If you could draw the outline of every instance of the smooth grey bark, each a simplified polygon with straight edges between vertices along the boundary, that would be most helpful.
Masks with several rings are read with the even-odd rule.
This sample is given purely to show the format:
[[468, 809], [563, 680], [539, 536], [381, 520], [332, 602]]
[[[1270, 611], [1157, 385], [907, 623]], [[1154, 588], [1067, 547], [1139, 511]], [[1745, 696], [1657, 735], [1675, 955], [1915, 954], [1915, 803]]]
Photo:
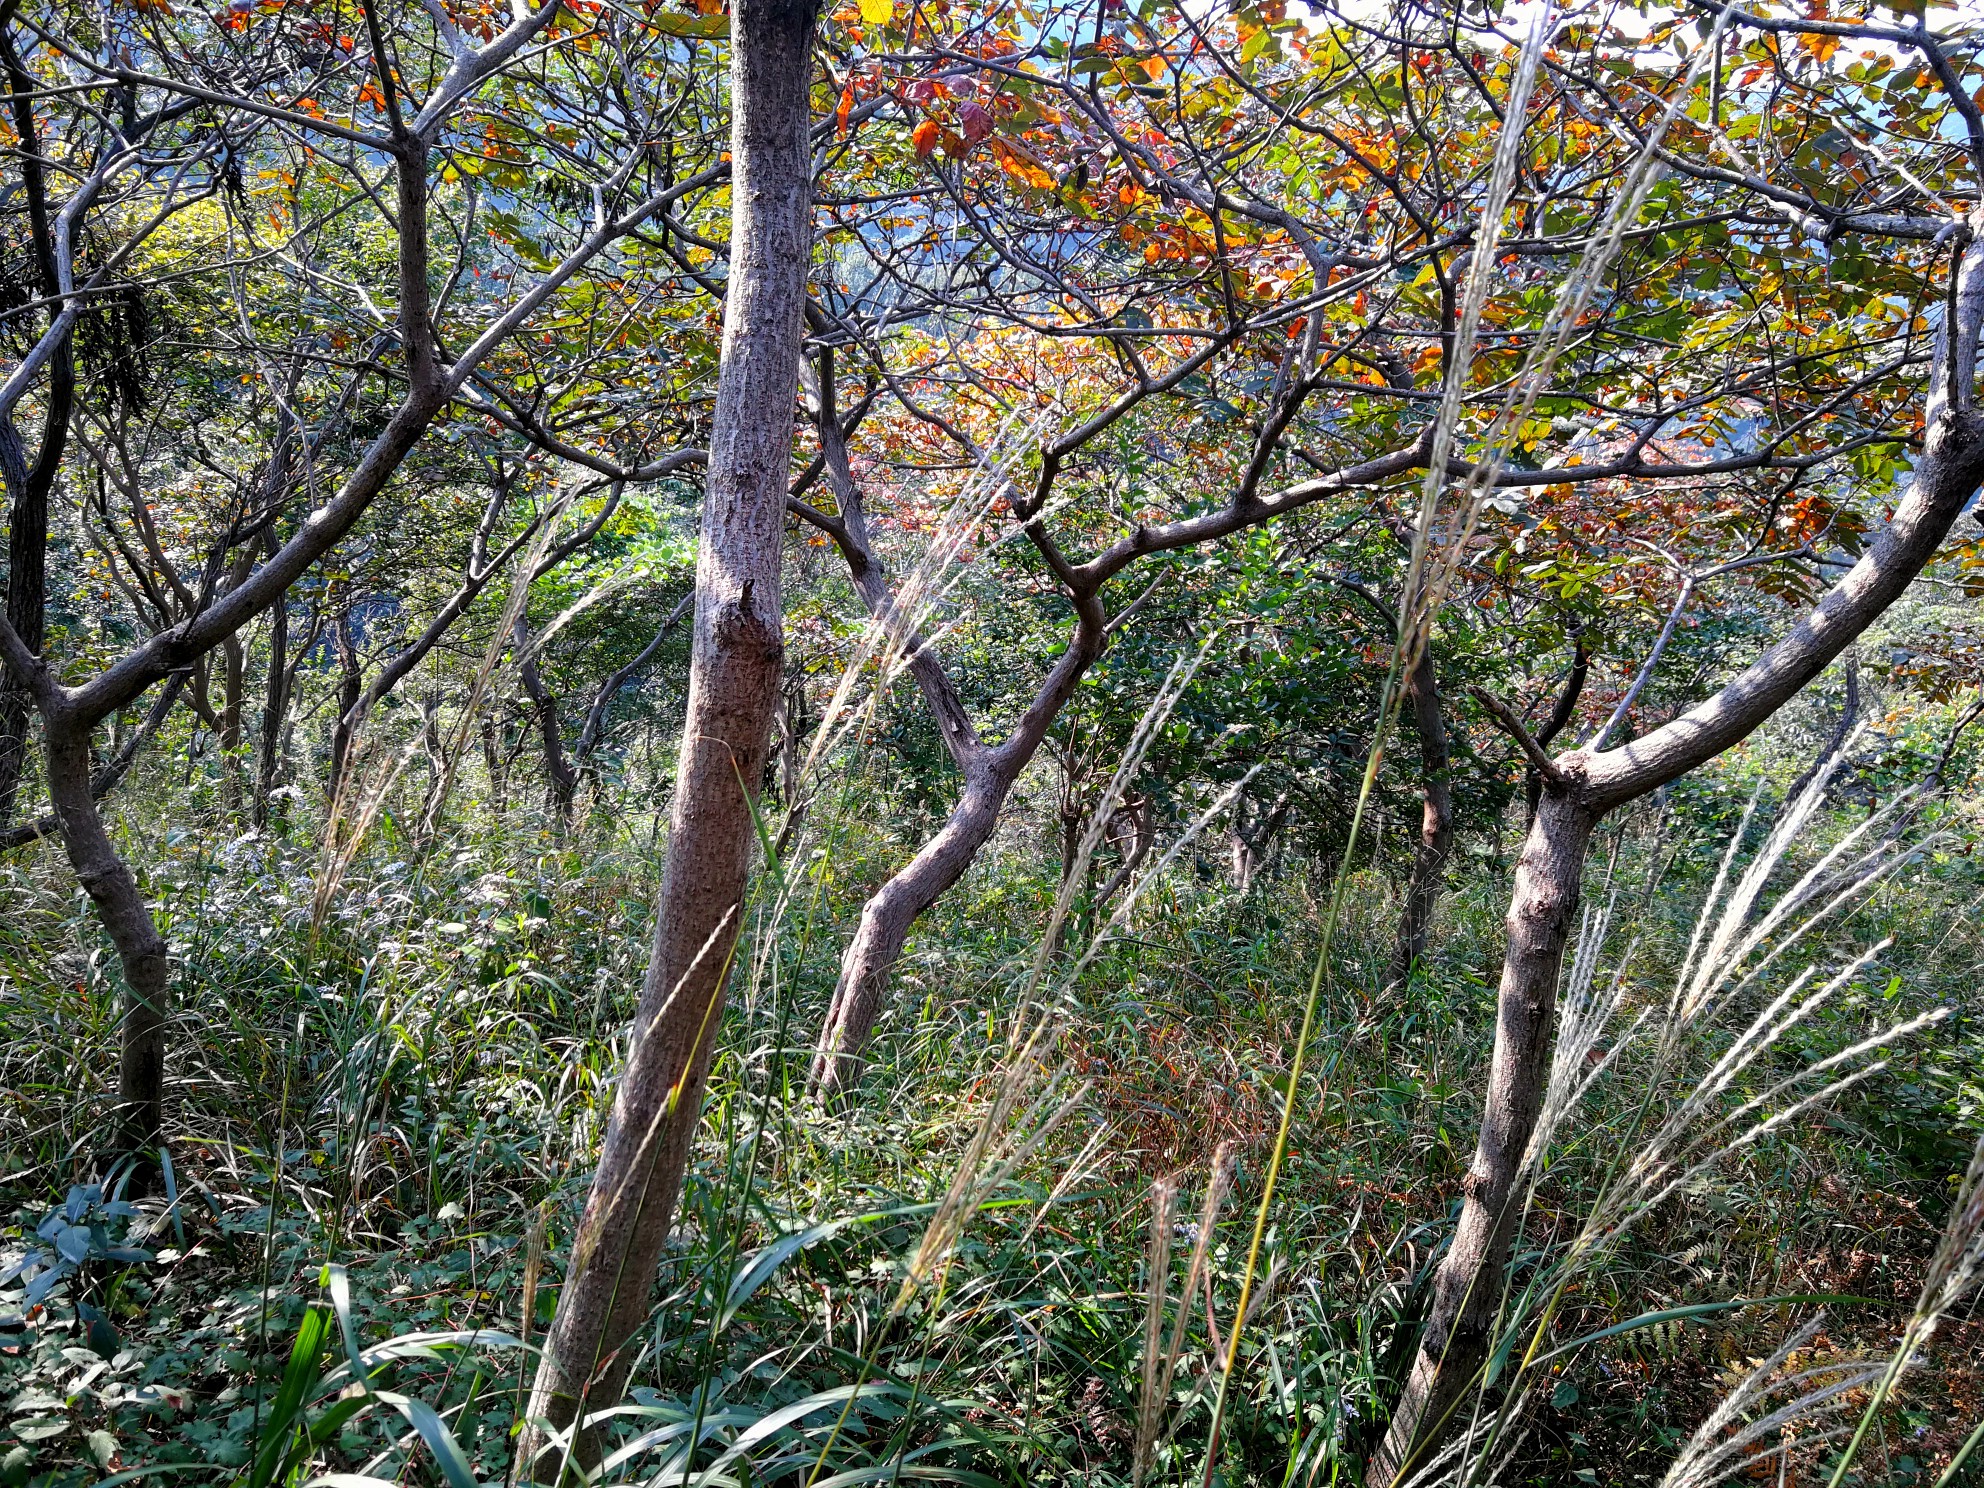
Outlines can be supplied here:
[[[697, 562], [695, 622], [687, 703], [654, 944], [635, 1022], [632, 1046], [533, 1388], [516, 1460], [521, 1479], [553, 1483], [596, 1460], [600, 1438], [584, 1424], [587, 1411], [618, 1404], [632, 1364], [628, 1342], [647, 1315], [660, 1252], [673, 1220], [721, 1010], [731, 951], [740, 928], [753, 842], [752, 796], [762, 775], [782, 663], [780, 563], [811, 244], [812, 190], [809, 103], [815, 0], [737, 0], [731, 25], [732, 223], [723, 341]], [[569, 1451], [552, 1440], [552, 1432], [573, 1431]]]
[[1544, 779], [1541, 798], [1520, 859], [1507, 922], [1508, 942], [1499, 988], [1496, 1040], [1477, 1151], [1463, 1185], [1463, 1207], [1455, 1239], [1436, 1276], [1433, 1302], [1410, 1378], [1384, 1441], [1368, 1463], [1366, 1481], [1381, 1488], [1405, 1478], [1424, 1463], [1460, 1413], [1485, 1364], [1504, 1287], [1513, 1226], [1523, 1204], [1518, 1179], [1542, 1098], [1553, 1036], [1557, 982], [1591, 833], [1605, 814], [1664, 785], [1744, 739], [1817, 676], [1905, 591], [1984, 480], [1984, 420], [1977, 408], [1978, 349], [1984, 299], [1984, 209], [1973, 213], [1932, 364], [1922, 446], [1907, 493], [1854, 567], [1803, 616], [1787, 635], [1711, 697], [1639, 739], [1602, 753], [1583, 747], [1552, 760], [1505, 707], [1495, 711]]

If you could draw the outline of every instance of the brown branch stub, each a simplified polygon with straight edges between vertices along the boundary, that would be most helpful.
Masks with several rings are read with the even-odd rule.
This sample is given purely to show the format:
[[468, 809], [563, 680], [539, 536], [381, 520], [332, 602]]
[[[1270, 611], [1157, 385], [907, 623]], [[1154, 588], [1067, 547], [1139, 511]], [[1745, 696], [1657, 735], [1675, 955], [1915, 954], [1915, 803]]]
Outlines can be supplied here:
[[1530, 762], [1549, 784], [1560, 786], [1568, 784], [1568, 778], [1544, 748], [1528, 731], [1516, 713], [1505, 703], [1481, 687], [1470, 687], [1469, 692], [1490, 714], [1498, 725], [1516, 742]]

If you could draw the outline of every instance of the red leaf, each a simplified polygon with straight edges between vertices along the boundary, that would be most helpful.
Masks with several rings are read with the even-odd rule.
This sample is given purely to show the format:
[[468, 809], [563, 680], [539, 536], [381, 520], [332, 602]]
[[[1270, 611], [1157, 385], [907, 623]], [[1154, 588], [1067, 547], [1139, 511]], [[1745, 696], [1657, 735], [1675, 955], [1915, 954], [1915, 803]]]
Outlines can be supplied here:
[[976, 143], [988, 137], [993, 132], [993, 120], [989, 112], [978, 103], [966, 101], [959, 106], [958, 116], [963, 135], [967, 142]]

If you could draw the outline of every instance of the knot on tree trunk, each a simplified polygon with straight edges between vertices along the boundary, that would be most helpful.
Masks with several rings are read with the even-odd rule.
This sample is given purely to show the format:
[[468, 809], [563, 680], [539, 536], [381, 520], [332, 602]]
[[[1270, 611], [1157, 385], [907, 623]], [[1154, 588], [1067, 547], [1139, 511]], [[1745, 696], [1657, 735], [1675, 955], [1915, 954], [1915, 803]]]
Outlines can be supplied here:
[[782, 629], [776, 616], [762, 613], [754, 602], [748, 582], [740, 597], [720, 602], [712, 618], [712, 630], [717, 643], [728, 652], [739, 657], [752, 657], [773, 668], [781, 667], [783, 659]]

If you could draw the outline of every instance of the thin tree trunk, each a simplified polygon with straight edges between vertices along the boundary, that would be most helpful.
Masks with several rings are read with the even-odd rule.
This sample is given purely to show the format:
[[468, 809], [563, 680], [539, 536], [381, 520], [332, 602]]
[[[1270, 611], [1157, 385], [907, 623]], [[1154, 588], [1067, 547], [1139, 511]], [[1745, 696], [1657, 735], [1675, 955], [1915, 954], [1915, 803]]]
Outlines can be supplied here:
[[809, 1088], [823, 1105], [856, 1084], [863, 1068], [865, 1050], [879, 1016], [892, 972], [917, 918], [958, 881], [996, 829], [1000, 812], [1018, 772], [987, 768], [970, 781], [944, 825], [907, 864], [867, 900], [856, 931], [843, 956], [838, 981], [809, 1073]]
[[336, 621], [333, 634], [340, 678], [337, 714], [333, 724], [326, 795], [330, 802], [338, 802], [346, 787], [346, 776], [351, 764], [350, 754], [357, 722], [357, 706], [362, 695], [363, 673], [351, 628], [348, 598], [347, 605]]
[[489, 778], [489, 799], [492, 813], [500, 822], [506, 811], [506, 780], [498, 745], [498, 723], [493, 706], [482, 714], [479, 727], [486, 771]]
[[751, 797], [761, 779], [782, 665], [780, 564], [811, 235], [810, 79], [814, 0], [737, 0], [732, 24], [732, 234], [721, 362], [698, 556], [696, 612], [688, 697], [654, 946], [635, 1022], [633, 1042], [534, 1387], [518, 1449], [520, 1476], [543, 1483], [563, 1478], [566, 1453], [548, 1444], [541, 1422], [559, 1430], [577, 1427], [573, 1455], [582, 1467], [597, 1461], [599, 1438], [583, 1424], [586, 1412], [619, 1403], [633, 1359], [627, 1344], [647, 1315], [660, 1251], [670, 1228], [700, 1108], [733, 943], [739, 931], [754, 834]]
[[1453, 832], [1450, 753], [1430, 643], [1422, 640], [1417, 660], [1407, 678], [1406, 699], [1420, 745], [1422, 812], [1420, 831], [1384, 985], [1388, 994], [1404, 986], [1414, 964], [1425, 952], [1433, 912], [1451, 854]]
[[596, 692], [574, 750], [574, 757], [578, 768], [596, 777], [595, 754], [606, 733], [611, 705], [623, 687], [650, 663], [668, 636], [694, 603], [694, 592], [681, 599], [664, 619], [647, 645], [633, 660], [609, 674]]
[[1122, 889], [1126, 887], [1155, 845], [1156, 827], [1153, 802], [1147, 795], [1127, 803], [1118, 813], [1118, 820], [1129, 819], [1128, 842], [1119, 842], [1121, 860], [1111, 876], [1095, 891], [1091, 901], [1091, 914], [1099, 915]]
[[1247, 820], [1247, 798], [1243, 796], [1236, 804], [1230, 835], [1230, 862], [1229, 881], [1234, 889], [1244, 897], [1250, 890], [1255, 877], [1290, 808], [1290, 795], [1285, 791], [1250, 824]]
[[[186, 673], [176, 673], [169, 678], [144, 720], [115, 746], [111, 757], [92, 772], [89, 789], [93, 798], [100, 801], [125, 777], [139, 752], [155, 735], [169, 714], [186, 682]], [[60, 824], [54, 812], [50, 811], [31, 821], [0, 830], [0, 852], [10, 851], [60, 832]]]
[[49, 793], [67, 855], [77, 877], [93, 903], [120, 959], [125, 985], [120, 1024], [119, 1099], [111, 1157], [134, 1157], [148, 1173], [163, 1131], [165, 1035], [169, 990], [169, 964], [166, 942], [154, 924], [133, 874], [117, 853], [102, 823], [91, 788], [90, 729], [59, 710], [44, 715], [45, 758]]
[[1860, 703], [1858, 655], [1849, 652], [1844, 663], [1844, 690], [1840, 716], [1830, 737], [1817, 756], [1786, 790], [1784, 798], [1787, 803], [1798, 799], [1822, 770], [1826, 768], [1849, 740], [1858, 721]]
[[546, 773], [549, 801], [562, 825], [570, 827], [578, 782], [578, 773], [564, 749], [556, 698], [544, 684], [531, 645], [531, 637], [526, 618], [520, 612], [515, 623], [515, 647], [520, 658], [519, 677], [530, 702], [539, 733]]
[[246, 652], [238, 634], [226, 638], [222, 645], [223, 663], [222, 706], [219, 713], [220, 727], [218, 738], [224, 807], [230, 816], [238, 816], [242, 807], [240, 754], [246, 666]]
[[288, 603], [285, 595], [271, 607], [266, 693], [261, 722], [260, 743], [254, 798], [254, 824], [259, 829], [266, 828], [269, 820], [271, 795], [275, 787], [280, 751], [283, 721], [288, 707], [290, 675], [288, 661]]
[[[10, 496], [6, 609], [8, 621], [30, 649], [39, 654], [45, 638], [45, 574], [48, 510], [45, 490], [39, 492], [26, 465], [20, 438], [10, 419], [0, 423], [0, 475]], [[10, 674], [0, 680], [0, 828], [12, 822], [28, 747], [28, 724], [32, 708], [31, 696], [19, 679]]]
[[1394, 1416], [1394, 1428], [1372, 1460], [1366, 1481], [1382, 1488], [1417, 1467], [1463, 1405], [1491, 1346], [1512, 1233], [1523, 1206], [1516, 1182], [1540, 1109], [1553, 1030], [1558, 975], [1570, 927], [1576, 918], [1586, 851], [1599, 816], [1572, 791], [1548, 786], [1521, 853], [1506, 921], [1507, 945], [1499, 989], [1497, 1031], [1477, 1152], [1463, 1185], [1463, 1208], [1451, 1250], [1436, 1276], [1432, 1304], [1411, 1375]]
[[[31, 468], [11, 414], [0, 416], [0, 476], [10, 500], [6, 618], [26, 648], [38, 655], [45, 639], [46, 569], [50, 497], [67, 444], [74, 400], [73, 336], [65, 333], [49, 361], [49, 379], [39, 451]], [[5, 26], [0, 26], [0, 68], [5, 71], [37, 278], [43, 296], [56, 296], [60, 289], [33, 98], [35, 83], [22, 65]], [[23, 679], [9, 671], [0, 674], [0, 829], [12, 821], [27, 753], [27, 727], [34, 700]]]

